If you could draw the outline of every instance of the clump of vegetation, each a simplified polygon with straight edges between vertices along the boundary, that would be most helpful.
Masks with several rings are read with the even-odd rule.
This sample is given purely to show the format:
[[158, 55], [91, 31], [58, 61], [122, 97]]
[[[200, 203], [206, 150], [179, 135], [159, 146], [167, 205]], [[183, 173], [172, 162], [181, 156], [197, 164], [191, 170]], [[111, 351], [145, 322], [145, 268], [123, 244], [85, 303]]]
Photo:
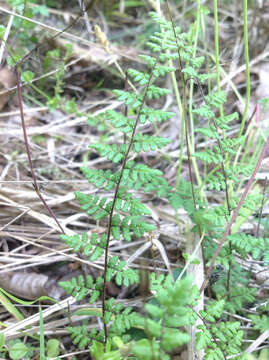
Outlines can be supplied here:
[[[269, 244], [267, 236], [245, 232], [242, 227], [254, 213], [256, 219], [266, 200], [266, 189], [263, 193], [258, 186], [252, 186], [259, 167], [269, 145], [269, 141], [260, 140], [257, 155], [258, 161], [250, 161], [244, 149], [249, 139], [244, 132], [244, 119], [237, 136], [231, 137], [232, 125], [240, 119], [237, 112], [225, 114], [227, 94], [221, 90], [218, 58], [216, 72], [205, 73], [205, 57], [197, 53], [197, 41], [201, 11], [199, 6], [197, 20], [186, 32], [175, 25], [167, 7], [169, 20], [164, 19], [159, 12], [149, 13], [158, 28], [146, 43], [151, 53], [140, 55], [144, 69], [129, 69], [126, 75], [125, 88], [113, 90], [113, 94], [122, 105], [123, 112], [110, 109], [94, 117], [78, 110], [74, 100], [66, 100], [62, 95], [64, 75], [64, 65], [71, 53], [71, 48], [67, 47], [60, 69], [55, 76], [55, 92], [49, 96], [42, 90], [32, 87], [40, 94], [45, 96], [50, 111], [60, 108], [79, 117], [87, 116], [90, 128], [94, 128], [101, 123], [103, 132], [109, 131], [112, 136], [100, 136], [100, 141], [89, 144], [90, 153], [105, 159], [106, 168], [80, 167], [84, 177], [97, 191], [93, 193], [76, 191], [75, 195], [81, 209], [95, 226], [95, 230], [67, 234], [62, 230], [61, 238], [73, 252], [90, 264], [102, 264], [99, 273], [80, 275], [58, 284], [78, 302], [88, 303], [86, 307], [74, 315], [85, 316], [79, 324], [71, 320], [67, 330], [78, 350], [86, 349], [94, 359], [139, 359], [144, 360], [173, 359], [173, 351], [194, 343], [199, 358], [217, 360], [232, 358], [247, 359], [243, 330], [240, 321], [244, 315], [243, 306], [253, 306], [257, 299], [257, 288], [249, 286], [251, 273], [241, 263], [247, 258], [264, 266], [269, 266]], [[157, 205], [168, 204], [176, 216], [182, 208], [188, 216], [191, 226], [185, 233], [187, 240], [190, 234], [196, 241], [196, 250], [191, 254], [183, 254], [186, 260], [186, 267], [171, 271], [166, 253], [162, 244], [157, 238], [160, 225], [147, 202], [143, 200], [143, 194], [149, 195]], [[165, 150], [172, 140], [160, 135], [160, 126], [177, 116], [175, 112], [163, 110], [160, 104], [169, 94], [176, 97], [181, 123], [181, 141], [175, 185], [169, 181], [159, 166], [152, 167], [145, 160], [145, 152], [158, 153], [172, 162]], [[167, 265], [169, 275], [133, 267], [131, 261], [109, 253], [112, 241], [129, 244], [141, 238], [157, 246]], [[111, 295], [109, 289], [112, 283], [118, 288], [140, 289], [142, 301], [142, 310]], [[248, 321], [253, 325], [247, 329], [254, 334], [268, 331], [268, 304], [261, 304], [255, 314], [248, 315]], [[13, 359], [32, 356], [31, 347], [18, 341], [9, 344], [9, 356]], [[59, 355], [59, 343], [44, 344], [44, 332], [39, 338], [44, 359]], [[204, 278], [198, 285], [192, 277], [185, 274], [190, 264], [202, 264], [204, 268]], [[53, 59], [62, 59], [59, 49], [47, 52], [43, 65], [47, 70], [53, 65]], [[34, 74], [29, 71], [22, 71], [22, 79], [30, 84]], [[174, 92], [163, 85], [169, 75], [172, 79]], [[203, 299], [204, 290], [209, 297], [202, 309], [197, 310], [197, 306]], [[182, 169], [184, 161], [188, 166], [188, 177], [183, 178]], [[195, 85], [201, 98], [194, 102], [193, 95]], [[203, 149], [198, 149], [198, 139], [206, 143]], [[3, 335], [1, 341], [2, 355], [6, 349]], [[107, 41], [102, 33], [104, 49], [109, 50]], [[217, 84], [216, 91], [211, 86], [215, 78]], [[195, 258], [199, 247], [203, 256]], [[40, 323], [43, 327], [42, 311], [40, 309]], [[218, 196], [218, 202], [214, 201], [214, 194]], [[106, 230], [100, 232], [99, 224]], [[183, 150], [185, 140], [186, 155]], [[39, 192], [34, 182], [35, 191]]]

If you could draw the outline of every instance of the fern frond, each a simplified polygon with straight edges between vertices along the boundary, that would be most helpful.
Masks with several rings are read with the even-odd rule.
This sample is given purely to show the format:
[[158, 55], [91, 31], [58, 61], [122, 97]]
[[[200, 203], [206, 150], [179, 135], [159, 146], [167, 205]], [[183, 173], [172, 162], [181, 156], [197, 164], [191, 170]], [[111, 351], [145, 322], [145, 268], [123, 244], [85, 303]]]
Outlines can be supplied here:
[[260, 256], [269, 251], [269, 243], [268, 239], [259, 237], [259, 238], [250, 235], [248, 234], [240, 233], [238, 234], [234, 234], [227, 237], [230, 242], [235, 250], [239, 254], [244, 258], [246, 257], [247, 253], [250, 253], [253, 257], [256, 260], [260, 258]]
[[59, 282], [59, 285], [64, 288], [67, 294], [77, 298], [77, 301], [80, 301], [85, 298], [90, 291], [91, 295], [89, 301], [90, 305], [96, 302], [100, 295], [100, 291], [102, 288], [103, 282], [102, 278], [99, 278], [99, 280], [95, 282], [92, 277], [91, 275], [87, 275], [86, 281], [82, 275], [79, 275], [77, 279], [73, 277], [71, 281], [69, 281]]
[[194, 67], [188, 66], [182, 69], [183, 74], [184, 72], [187, 76], [188, 75], [189, 78], [196, 78], [198, 77], [198, 73], [195, 69]]
[[114, 256], [109, 259], [108, 266], [107, 275], [106, 273], [107, 278], [106, 281], [110, 282], [115, 273], [115, 278], [117, 285], [122, 286], [120, 285], [128, 286], [131, 284], [138, 283], [139, 278], [137, 272], [131, 269], [126, 267], [126, 262], [124, 261], [120, 261], [118, 257]]
[[[240, 322], [231, 322], [227, 321], [225, 322], [221, 321], [216, 326], [215, 321], [215, 315], [208, 315], [208, 310], [207, 312], [201, 311], [200, 313], [202, 317], [207, 321], [207, 325], [198, 325], [197, 328], [202, 331], [196, 333], [196, 345], [198, 350], [205, 349], [205, 359], [210, 359], [223, 360], [229, 355], [234, 355], [239, 353], [242, 346], [242, 342], [244, 333], [240, 328]], [[212, 307], [212, 303], [208, 307], [210, 311], [214, 314], [214, 310]]]
[[240, 164], [236, 166], [231, 166], [230, 169], [226, 169], [226, 172], [230, 171], [231, 174], [235, 174], [237, 177], [240, 174], [244, 175], [245, 177], [249, 177], [252, 173], [254, 169], [254, 166], [250, 164]]
[[127, 149], [125, 144], [118, 146], [115, 144], [110, 145], [101, 143], [96, 143], [98, 144], [93, 144], [88, 147], [95, 149], [102, 157], [108, 157], [106, 158], [114, 163], [117, 163], [121, 161], [124, 157], [125, 153]]
[[[80, 236], [76, 234], [70, 236], [65, 234], [61, 235], [61, 239], [66, 242], [68, 246], [74, 250], [76, 252], [77, 252], [81, 251], [85, 256], [89, 256], [90, 254], [90, 259], [91, 261], [95, 261], [101, 257], [103, 255], [107, 240], [105, 234], [100, 235], [93, 232], [91, 235], [90, 241], [87, 233], [84, 233]], [[98, 240], [99, 236], [101, 238]]]
[[262, 333], [268, 330], [269, 328], [269, 319], [268, 315], [264, 314], [265, 315], [258, 315], [252, 314], [248, 316], [252, 321], [254, 324], [254, 329], [258, 330]]
[[221, 129], [226, 130], [230, 130], [230, 126], [227, 124], [235, 120], [238, 120], [239, 118], [239, 114], [236, 112], [234, 112], [234, 113], [220, 117], [216, 117], [215, 120], [217, 126]]
[[[172, 283], [170, 276], [167, 276], [161, 288], [158, 288], [155, 298], [157, 300], [157, 304], [147, 304], [145, 307], [149, 315], [148, 319], [137, 315], [135, 319], [137, 326], [145, 328], [149, 334], [151, 339], [155, 338], [159, 341], [151, 341], [144, 339], [139, 341], [134, 345], [133, 352], [138, 359], [143, 359], [142, 353], [142, 349], [149, 354], [153, 355], [154, 347], [156, 347], [157, 352], [162, 359], [166, 359], [165, 354], [175, 348], [184, 344], [189, 341], [189, 335], [182, 331], [178, 330], [178, 326], [190, 325], [193, 320], [193, 311], [188, 307], [186, 307], [187, 304], [191, 304], [196, 295], [195, 288], [191, 286], [191, 279], [189, 278]], [[158, 347], [154, 345], [158, 343]]]
[[142, 72], [139, 71], [134, 69], [129, 69], [128, 72], [129, 76], [133, 79], [133, 81], [138, 83], [140, 86], [144, 86], [145, 85], [149, 82], [150, 76], [149, 74]]
[[199, 133], [203, 134], [203, 135], [213, 139], [219, 139], [220, 137], [216, 129], [213, 125], [210, 125], [206, 128], [196, 128], [195, 131]]
[[244, 142], [245, 141], [243, 136], [239, 138], [228, 139], [230, 138], [222, 139], [220, 143], [221, 143], [221, 147], [224, 152], [227, 153], [235, 154], [237, 152], [232, 148], [236, 148], [239, 146], [237, 145], [242, 145]]
[[115, 89], [117, 90], [113, 90], [113, 92], [117, 97], [119, 102], [124, 102], [126, 106], [128, 106], [130, 105], [135, 109], [139, 108], [141, 106], [143, 98], [142, 95], [137, 95], [133, 93], [127, 91], [121, 90]]
[[154, 99], [158, 99], [163, 96], [170, 94], [171, 94], [171, 90], [159, 87], [154, 85], [150, 85], [148, 88], [147, 93], [147, 97], [149, 100]]
[[213, 146], [213, 150], [209, 149], [206, 149], [202, 152], [196, 152], [192, 155], [194, 156], [206, 163], [210, 164], [211, 163], [219, 164], [219, 163], [223, 161], [223, 158], [219, 148], [215, 146]]
[[93, 215], [94, 220], [100, 220], [104, 218], [109, 216], [111, 208], [112, 208], [112, 201], [107, 199], [106, 197], [102, 197], [86, 194], [79, 192], [75, 192], [75, 195], [77, 199], [80, 203], [81, 205], [81, 209], [85, 211], [88, 215]]
[[156, 122], [154, 121], [160, 122], [165, 121], [175, 116], [175, 113], [171, 112], [169, 112], [157, 109], [149, 108], [146, 106], [144, 106], [140, 113], [139, 121], [141, 124], [145, 124], [147, 120], [148, 121], [152, 123]]
[[78, 346], [79, 350], [84, 348], [90, 344], [95, 340], [102, 342], [104, 338], [104, 331], [102, 330], [98, 332], [95, 327], [89, 331], [88, 326], [84, 325], [80, 325], [82, 326], [71, 327], [71, 326], [67, 327], [67, 329], [69, 333], [70, 334], [74, 344]]
[[216, 189], [218, 191], [225, 190], [226, 188], [225, 178], [223, 174], [221, 172], [217, 172], [213, 175], [211, 175], [207, 177], [207, 182], [210, 190]]
[[201, 57], [196, 57], [191, 59], [191, 60], [193, 67], [198, 68], [200, 68], [203, 64], [205, 60], [205, 57], [203, 56], [199, 56]]
[[109, 120], [111, 125], [116, 129], [121, 131], [122, 133], [127, 134], [132, 132], [134, 125], [134, 120], [125, 116], [124, 115], [113, 110], [109, 110], [105, 112], [105, 115], [108, 120]]
[[134, 151], [138, 153], [142, 151], [150, 151], [148, 150], [155, 151], [163, 147], [167, 146], [171, 141], [170, 139], [159, 137], [136, 134], [134, 138], [133, 147], [134, 147]]
[[156, 58], [148, 55], [140, 54], [139, 57], [144, 60], [149, 68], [153, 68], [156, 64]]
[[74, 344], [77, 345], [79, 349], [85, 348], [87, 345], [91, 343], [91, 338], [89, 337], [88, 328], [86, 325], [81, 325], [83, 326], [69, 327], [67, 329], [68, 331], [71, 336], [72, 339]]
[[110, 327], [110, 330], [112, 334], [117, 334], [117, 336], [118, 336], [125, 333], [133, 326], [135, 322], [132, 319], [133, 317], [131, 313], [132, 309], [130, 307], [126, 307], [123, 311], [121, 306], [118, 310], [116, 307], [113, 310], [115, 317]]
[[170, 73], [176, 71], [176, 68], [174, 67], [169, 66], [165, 65], [157, 65], [153, 70], [153, 72], [152, 73], [155, 78], [164, 77], [165, 75]]
[[212, 74], [212, 73], [210, 74], [200, 74], [199, 73], [198, 78], [201, 84], [203, 84], [208, 80], [214, 79], [216, 78], [216, 74]]
[[212, 107], [218, 108], [221, 104], [222, 106], [226, 101], [226, 94], [224, 91], [221, 91], [217, 92], [212, 92], [205, 97], [206, 101], [206, 103]]
[[192, 111], [193, 113], [198, 115], [202, 117], [203, 117], [210, 119], [215, 117], [213, 116], [215, 116], [213, 111], [212, 111], [210, 106], [205, 104], [204, 104], [199, 108], [197, 108]]

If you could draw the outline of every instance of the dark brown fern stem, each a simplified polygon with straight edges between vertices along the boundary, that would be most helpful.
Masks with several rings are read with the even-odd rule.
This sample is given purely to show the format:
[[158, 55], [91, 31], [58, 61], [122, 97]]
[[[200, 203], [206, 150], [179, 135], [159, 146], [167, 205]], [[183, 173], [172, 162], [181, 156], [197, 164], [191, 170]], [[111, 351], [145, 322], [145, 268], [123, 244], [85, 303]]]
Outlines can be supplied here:
[[62, 227], [51, 208], [49, 207], [41, 193], [39, 189], [36, 177], [34, 170], [29, 143], [28, 140], [26, 126], [24, 116], [22, 100], [21, 87], [20, 77], [20, 73], [17, 67], [15, 67], [15, 70], [17, 82], [17, 90], [18, 100], [20, 112], [21, 122], [23, 133], [25, 146], [29, 165], [31, 174], [33, 181], [33, 185], [36, 192], [36, 193], [45, 207], [60, 229], [63, 234], [65, 233]]
[[108, 228], [106, 240], [105, 256], [104, 269], [104, 280], [102, 296], [102, 315], [104, 330], [105, 339], [104, 340], [104, 344], [106, 344], [108, 335], [108, 330], [105, 321], [105, 303], [107, 283], [106, 277], [107, 273], [108, 263], [109, 247], [111, 232], [112, 224], [112, 220], [114, 212], [117, 197], [121, 182], [124, 170], [132, 147], [137, 126], [139, 121], [140, 115], [145, 103], [148, 90], [150, 84], [153, 76], [153, 71], [157, 63], [157, 59], [151, 71], [150, 75], [144, 94], [143, 98], [136, 117], [134, 126], [132, 132], [130, 141], [126, 152], [124, 156], [122, 165], [121, 167], [119, 179], [116, 185], [113, 198], [111, 209], [109, 216], [108, 224]]

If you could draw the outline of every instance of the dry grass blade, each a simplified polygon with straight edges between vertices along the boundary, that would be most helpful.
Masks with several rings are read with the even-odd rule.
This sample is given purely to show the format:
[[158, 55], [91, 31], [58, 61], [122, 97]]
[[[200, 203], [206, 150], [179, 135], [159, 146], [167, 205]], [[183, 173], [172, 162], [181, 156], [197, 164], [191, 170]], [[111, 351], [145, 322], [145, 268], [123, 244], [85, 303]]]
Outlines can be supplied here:
[[[70, 259], [71, 260], [80, 262], [97, 269], [103, 269], [101, 268], [103, 267], [93, 263], [78, 257], [79, 256], [74, 255], [70, 255], [65, 252], [70, 251], [72, 250], [70, 249], [66, 249], [65, 251], [61, 251], [56, 249], [52, 249], [49, 247], [39, 244], [34, 241], [30, 240], [25, 237], [20, 236], [6, 232], [0, 232], [0, 237], [13, 237], [13, 238], [21, 241], [24, 243], [30, 244], [36, 247], [53, 253], [58, 254]], [[35, 261], [38, 261], [38, 257], [35, 257]], [[30, 265], [33, 266], [33, 264]], [[7, 270], [10, 271], [10, 270], [11, 269]], [[2, 272], [4, 272], [3, 269]]]
[[[40, 318], [38, 313], [36, 314], [31, 316], [26, 319], [14, 324], [10, 325], [5, 329], [2, 332], [7, 340], [21, 336], [21, 331], [25, 330], [28, 326], [31, 326], [39, 322]], [[44, 320], [51, 315], [59, 311], [65, 310], [66, 309], [70, 306], [77, 301], [72, 297], [70, 297], [66, 299], [58, 303], [59, 304], [52, 305], [48, 308], [43, 311], [43, 316]]]
[[[20, 204], [0, 194], [0, 198], [6, 205], [17, 209], [19, 208], [25, 210], [27, 210], [27, 214], [33, 218], [45, 224], [50, 228], [55, 229], [53, 230], [59, 231], [59, 229], [57, 225], [51, 217], [40, 213], [36, 211], [30, 209], [25, 206], [23, 206]], [[68, 234], [72, 234], [73, 233], [72, 231], [67, 229]]]
[[255, 351], [264, 341], [268, 340], [269, 336], [269, 330], [266, 330], [254, 341], [253, 342], [246, 350], [246, 353], [251, 353]]

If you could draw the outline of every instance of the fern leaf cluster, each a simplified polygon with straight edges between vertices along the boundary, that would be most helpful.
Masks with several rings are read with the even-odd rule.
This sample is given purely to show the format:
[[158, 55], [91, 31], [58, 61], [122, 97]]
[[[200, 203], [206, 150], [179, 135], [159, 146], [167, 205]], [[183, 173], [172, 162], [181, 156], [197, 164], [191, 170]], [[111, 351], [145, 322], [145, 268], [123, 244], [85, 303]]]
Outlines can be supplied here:
[[[90, 145], [90, 149], [114, 164], [111, 170], [99, 170], [83, 167], [82, 172], [89, 182], [101, 190], [114, 192], [113, 196], [101, 196], [76, 192], [75, 195], [82, 209], [95, 221], [101, 221], [108, 226], [107, 234], [100, 234], [95, 232], [79, 234], [73, 236], [63, 235], [62, 238], [74, 251], [82, 253], [91, 261], [97, 261], [104, 257], [106, 258], [105, 278], [101, 281], [101, 276], [95, 280], [89, 275], [85, 280], [80, 277], [61, 284], [68, 293], [80, 300], [88, 296], [90, 303], [98, 301], [105, 291], [106, 283], [113, 280], [119, 286], [128, 286], [139, 281], [137, 272], [127, 267], [125, 261], [121, 261], [117, 256], [110, 257], [108, 252], [110, 237], [118, 241], [122, 239], [130, 242], [134, 237], [140, 238], [147, 232], [155, 230], [155, 226], [146, 220], [151, 216], [151, 211], [143, 204], [138, 196], [138, 192], [153, 192], [158, 196], [168, 196], [171, 187], [160, 170], [151, 168], [145, 164], [129, 159], [131, 153], [152, 152], [159, 151], [169, 144], [170, 140], [159, 136], [151, 136], [142, 134], [139, 130], [139, 126], [149, 123], [161, 122], [169, 119], [175, 114], [152, 107], [151, 103], [170, 93], [171, 91], [157, 85], [158, 80], [176, 69], [165, 64], [165, 59], [161, 62], [159, 57], [144, 55], [143, 59], [147, 65], [147, 69], [140, 71], [129, 68], [128, 77], [142, 89], [139, 93], [127, 90], [113, 90], [114, 96], [128, 108], [128, 113], [124, 115], [118, 112], [110, 110], [103, 114], [103, 118], [109, 123], [114, 132], [118, 134], [118, 143], [102, 142]], [[109, 338], [115, 335], [122, 335], [131, 325], [130, 308], [123, 309], [119, 304], [114, 304], [114, 298], [109, 298], [103, 304], [103, 324], [109, 331]], [[84, 337], [85, 328], [82, 329], [80, 334], [75, 333], [71, 335], [80, 344], [85, 344]], [[108, 337], [103, 340], [108, 341]]]
[[245, 359], [244, 355], [238, 355], [241, 351], [244, 332], [240, 328], [240, 322], [236, 321], [231, 322], [229, 321], [221, 321], [219, 320], [223, 314], [225, 302], [222, 298], [222, 300], [209, 302], [206, 311], [200, 311], [201, 316], [203, 316], [204, 321], [204, 325], [198, 325], [197, 328], [202, 331], [197, 332], [197, 350], [205, 349], [205, 354], [204, 359], [216, 360], [225, 359], [229, 356], [236, 356], [237, 359]]
[[[234, 232], [230, 233], [216, 260], [225, 270], [218, 281], [212, 286], [216, 299], [210, 301], [205, 310], [197, 314], [192, 309], [199, 296], [189, 277], [173, 282], [169, 276], [150, 274], [150, 290], [154, 298], [145, 305], [145, 313], [137, 314], [132, 308], [122, 306], [114, 298], [106, 296], [107, 283], [113, 281], [120, 287], [139, 283], [139, 275], [117, 256], [109, 256], [109, 246], [111, 239], [129, 242], [155, 229], [150, 210], [141, 200], [141, 193], [151, 193], [157, 198], [166, 197], [175, 210], [184, 207], [193, 223], [192, 232], [205, 235], [203, 245], [205, 260], [210, 262], [234, 210], [240, 202], [239, 192], [241, 179], [251, 174], [251, 166], [238, 158], [238, 150], [246, 141], [246, 137], [231, 138], [227, 134], [231, 128], [231, 123], [238, 119], [238, 113], [224, 115], [222, 109], [226, 101], [226, 94], [222, 91], [212, 91], [202, 96], [203, 102], [199, 105], [190, 107], [191, 115], [196, 123], [208, 120], [208, 127], [197, 127], [196, 132], [210, 144], [201, 151], [192, 151], [191, 158], [202, 162], [205, 170], [205, 179], [199, 187], [181, 178], [175, 192], [161, 171], [141, 162], [143, 153], [161, 152], [171, 141], [167, 138], [142, 133], [145, 124], [157, 126], [161, 122], [171, 119], [174, 113], [157, 109], [155, 104], [171, 91], [160, 86], [160, 79], [177, 70], [172, 64], [178, 61], [184, 87], [192, 79], [200, 86], [214, 75], [200, 72], [206, 58], [196, 55], [193, 45], [192, 29], [188, 32], [181, 32], [180, 28], [152, 13], [152, 18], [160, 25], [160, 31], [151, 36], [147, 45], [153, 54], [140, 56], [145, 64], [144, 70], [128, 69], [128, 77], [139, 89], [117, 89], [112, 92], [126, 108], [124, 115], [112, 109], [102, 114], [102, 119], [109, 124], [112, 134], [117, 134], [117, 139], [109, 137], [89, 146], [90, 150], [105, 158], [111, 165], [110, 170], [84, 168], [80, 169], [88, 182], [100, 190], [98, 195], [75, 192], [82, 210], [94, 221], [100, 221], [107, 230], [103, 235], [95, 231], [71, 236], [63, 235], [62, 239], [75, 251], [84, 254], [91, 262], [98, 261], [104, 263], [104, 276], [80, 278], [61, 284], [67, 292], [79, 300], [88, 299], [89, 303], [102, 302], [102, 326], [90, 332], [83, 326], [70, 330], [73, 341], [81, 347], [90, 346], [92, 355], [97, 358], [118, 359], [132, 358], [145, 360], [170, 359], [169, 351], [190, 341], [189, 335], [180, 328], [194, 324], [198, 316], [204, 323], [198, 326], [197, 349], [205, 349], [205, 359], [219, 360], [241, 353], [243, 332], [238, 321], [227, 321], [223, 311], [239, 312], [245, 302], [252, 302], [255, 298], [255, 289], [248, 288], [248, 274], [236, 262], [234, 254], [243, 257], [250, 254], [255, 259], [268, 259], [268, 240]], [[247, 196], [235, 225], [239, 230], [242, 220], [257, 210], [262, 197], [256, 193]], [[223, 192], [225, 202], [211, 206], [204, 194], [204, 190]], [[132, 343], [128, 331], [132, 328], [143, 330], [144, 338]], [[253, 320], [264, 324], [263, 318]], [[92, 119], [91, 124], [97, 123]]]
[[[158, 359], [170, 359], [169, 353], [175, 348], [188, 342], [190, 338], [186, 332], [178, 330], [179, 327], [187, 326], [195, 320], [195, 316], [189, 305], [193, 304], [197, 296], [197, 289], [191, 285], [193, 279], [189, 278], [173, 283], [170, 277], [167, 277], [163, 287], [159, 288], [155, 296], [156, 303], [150, 303], [146, 304], [145, 309], [148, 315], [148, 319], [137, 315], [136, 325], [144, 328], [150, 339], [143, 339], [137, 342], [133, 348], [133, 352], [137, 359], [153, 359], [154, 355]], [[154, 338], [154, 342], [150, 341]]]

